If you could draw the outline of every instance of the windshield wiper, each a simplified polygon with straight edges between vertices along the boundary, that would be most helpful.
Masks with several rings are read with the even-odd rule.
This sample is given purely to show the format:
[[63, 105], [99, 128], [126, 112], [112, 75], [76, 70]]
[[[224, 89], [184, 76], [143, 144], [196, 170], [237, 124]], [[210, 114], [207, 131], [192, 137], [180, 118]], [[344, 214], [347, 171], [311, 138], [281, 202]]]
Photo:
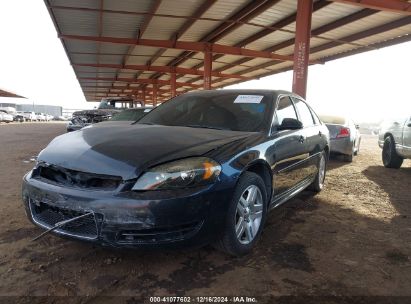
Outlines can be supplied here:
[[217, 127], [202, 125], [191, 124], [189, 125], [182, 125], [183, 127], [200, 128], [210, 129], [221, 130], [230, 130], [226, 128]]

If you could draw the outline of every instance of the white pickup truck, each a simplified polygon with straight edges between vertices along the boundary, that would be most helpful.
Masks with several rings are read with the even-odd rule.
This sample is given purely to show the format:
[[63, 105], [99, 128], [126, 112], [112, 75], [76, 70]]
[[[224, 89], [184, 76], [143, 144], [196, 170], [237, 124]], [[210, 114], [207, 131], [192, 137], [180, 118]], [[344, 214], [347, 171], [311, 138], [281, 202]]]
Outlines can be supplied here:
[[411, 159], [411, 117], [407, 117], [409, 118], [395, 120], [390, 122], [386, 122], [382, 124], [379, 133], [379, 139], [378, 141], [379, 145], [382, 149], [382, 158], [384, 166], [388, 168], [400, 168], [405, 158]]

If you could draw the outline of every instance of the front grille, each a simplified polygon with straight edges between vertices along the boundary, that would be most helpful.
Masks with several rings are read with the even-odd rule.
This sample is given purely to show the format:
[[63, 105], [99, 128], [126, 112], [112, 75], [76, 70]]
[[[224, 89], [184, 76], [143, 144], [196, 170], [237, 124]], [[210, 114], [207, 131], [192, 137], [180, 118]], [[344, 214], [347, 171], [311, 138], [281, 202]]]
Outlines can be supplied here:
[[117, 242], [121, 244], [156, 243], [169, 242], [187, 239], [191, 237], [201, 228], [202, 222], [195, 222], [171, 227], [165, 227], [149, 229], [134, 230], [130, 230], [122, 231], [118, 234]]
[[[43, 203], [34, 204], [33, 202], [30, 202], [30, 207], [33, 219], [37, 223], [41, 226], [48, 229], [54, 226], [56, 223], [86, 214], [86, 213], [65, 209], [63, 209], [56, 207]], [[97, 238], [98, 234], [97, 226], [94, 214], [90, 214], [90, 215], [68, 223], [60, 228], [56, 229], [55, 231], [65, 234], [84, 238], [93, 239]]]
[[121, 177], [96, 174], [83, 172], [67, 169], [52, 165], [41, 164], [37, 167], [33, 171], [32, 177], [35, 178], [44, 180], [50, 183], [70, 187], [75, 187], [88, 189], [103, 190], [115, 190], [120, 184], [122, 180]]

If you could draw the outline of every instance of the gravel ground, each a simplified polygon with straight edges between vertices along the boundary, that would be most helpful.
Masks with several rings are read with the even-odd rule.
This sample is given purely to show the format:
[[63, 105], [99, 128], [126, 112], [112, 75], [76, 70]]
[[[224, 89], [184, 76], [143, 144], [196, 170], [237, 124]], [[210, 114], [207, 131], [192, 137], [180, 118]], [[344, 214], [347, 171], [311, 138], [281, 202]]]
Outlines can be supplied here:
[[[21, 203], [20, 190], [22, 176], [34, 166], [31, 159], [55, 136], [64, 132], [64, 124], [27, 123], [0, 126], [0, 151], [1, 159], [0, 184], [0, 293], [7, 302], [18, 299], [12, 296], [71, 296], [54, 298], [66, 302], [99, 303], [103, 298], [106, 302], [119, 303], [138, 303], [149, 302], [149, 296], [183, 295], [188, 296], [258, 296], [259, 303], [271, 302], [279, 296], [298, 296], [287, 299], [298, 299], [302, 296], [313, 296], [317, 302], [325, 296], [365, 296], [411, 296], [411, 163], [408, 159], [400, 170], [385, 169], [381, 163], [376, 137], [364, 136], [360, 154], [351, 165], [336, 159], [330, 160], [325, 191], [315, 196], [309, 192], [305, 192], [269, 215], [261, 241], [251, 255], [241, 258], [231, 258], [209, 247], [176, 251], [155, 251], [149, 252], [114, 250], [63, 239], [50, 235], [37, 242], [29, 241], [42, 231], [27, 220]], [[30, 303], [52, 301], [44, 297], [19, 299]], [[110, 298], [118, 295], [132, 298]]]

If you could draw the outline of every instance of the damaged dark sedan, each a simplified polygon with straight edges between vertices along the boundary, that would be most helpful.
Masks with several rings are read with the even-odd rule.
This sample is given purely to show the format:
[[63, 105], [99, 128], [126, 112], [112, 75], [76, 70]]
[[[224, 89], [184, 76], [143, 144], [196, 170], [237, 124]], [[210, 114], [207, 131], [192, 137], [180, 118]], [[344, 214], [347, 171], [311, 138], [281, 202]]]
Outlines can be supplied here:
[[55, 138], [39, 155], [35, 168], [23, 178], [23, 198], [27, 215], [33, 223], [58, 235], [118, 247], [197, 246], [210, 243], [232, 255], [243, 255], [249, 252], [260, 237], [268, 211], [282, 204], [306, 188], [318, 192], [323, 188], [329, 151], [329, 139], [328, 130], [301, 97], [285, 91], [255, 90], [220, 90], [188, 93], [174, 98], [153, 110], [136, 123], [91, 127]]

